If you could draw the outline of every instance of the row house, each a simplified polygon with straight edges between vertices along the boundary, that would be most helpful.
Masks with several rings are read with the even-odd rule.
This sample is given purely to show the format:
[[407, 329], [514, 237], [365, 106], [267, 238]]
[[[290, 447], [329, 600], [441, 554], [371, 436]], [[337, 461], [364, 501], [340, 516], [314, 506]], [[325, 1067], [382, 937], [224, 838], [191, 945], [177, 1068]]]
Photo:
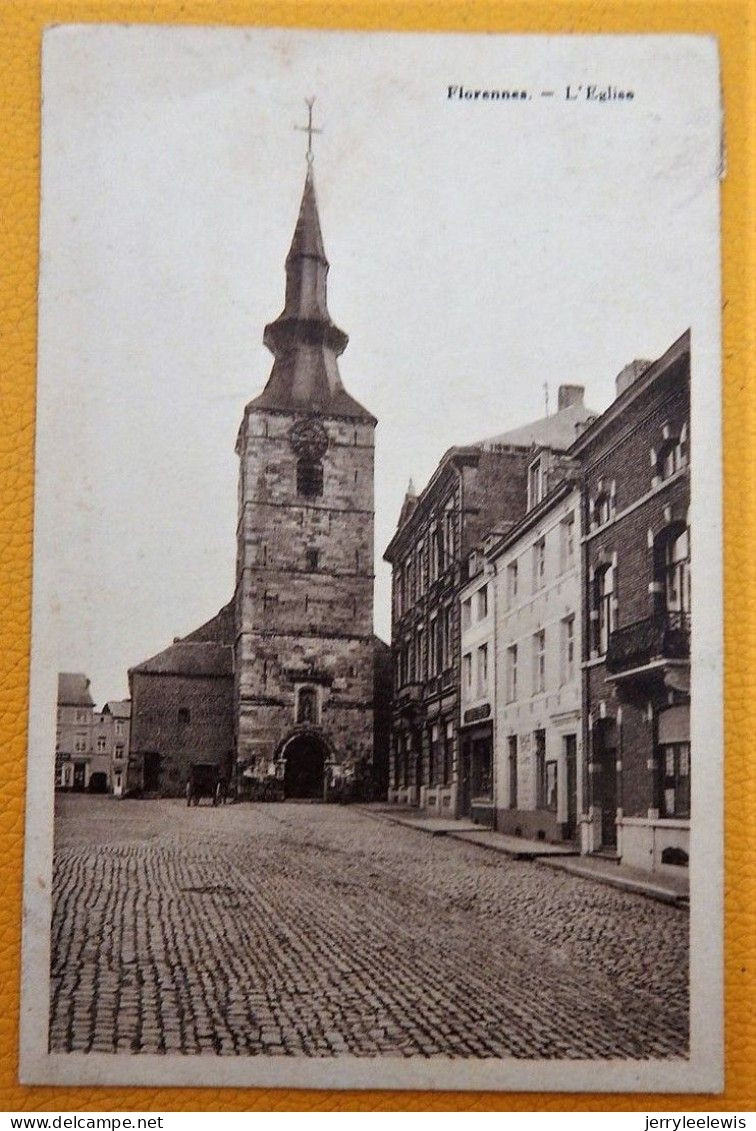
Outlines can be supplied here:
[[394, 684], [389, 802], [418, 806], [432, 813], [462, 815], [470, 814], [476, 788], [471, 760], [460, 752], [461, 621], [460, 592], [467, 583], [469, 555], [487, 532], [508, 528], [520, 519], [527, 508], [528, 472], [534, 446], [564, 452], [593, 414], [584, 406], [582, 386], [561, 386], [558, 413], [472, 446], [449, 449], [425, 489], [418, 495], [410, 484], [401, 512], [398, 527], [383, 557], [392, 565], [392, 653]]
[[688, 331], [653, 363], [633, 363], [617, 377], [617, 397], [610, 406], [578, 439], [569, 453], [582, 467], [582, 579], [587, 613], [583, 625], [583, 708], [586, 751], [586, 848], [620, 858], [627, 865], [662, 871], [688, 863], [690, 814], [690, 456], [690, 335]]
[[107, 759], [96, 754], [92, 748], [92, 731], [95, 705], [90, 690], [90, 681], [84, 673], [58, 673], [55, 767], [55, 784], [58, 789], [83, 791], [89, 788], [92, 773], [100, 774], [107, 773]]
[[58, 673], [58, 688], [55, 771], [55, 788], [77, 792], [110, 793], [120, 797], [126, 791], [129, 744], [130, 700], [110, 700], [101, 711], [97, 711], [90, 690], [90, 680], [82, 673]]
[[[509, 834], [550, 841], [579, 841], [579, 819], [583, 802], [580, 778], [582, 755], [580, 643], [581, 620], [580, 539], [580, 492], [574, 465], [545, 450], [537, 452], [530, 469], [528, 512], [510, 532], [488, 545], [486, 563], [491, 572], [496, 626], [494, 694], [495, 726], [495, 828]], [[547, 486], [546, 465], [553, 488]]]
[[468, 558], [468, 579], [461, 588], [460, 809], [482, 824], [512, 835], [573, 844], [581, 853], [597, 853], [646, 870], [671, 870], [688, 864], [690, 812], [690, 469], [690, 338], [687, 332], [656, 362], [634, 361], [617, 378], [615, 400], [601, 416], [588, 420], [566, 452], [545, 445], [532, 449], [527, 475], [527, 511], [514, 525], [488, 535]]
[[99, 714], [95, 712], [94, 721], [94, 739], [98, 752], [107, 754], [109, 759], [109, 791], [119, 798], [124, 795], [127, 789], [127, 773], [128, 767], [131, 706], [130, 700], [109, 700]]

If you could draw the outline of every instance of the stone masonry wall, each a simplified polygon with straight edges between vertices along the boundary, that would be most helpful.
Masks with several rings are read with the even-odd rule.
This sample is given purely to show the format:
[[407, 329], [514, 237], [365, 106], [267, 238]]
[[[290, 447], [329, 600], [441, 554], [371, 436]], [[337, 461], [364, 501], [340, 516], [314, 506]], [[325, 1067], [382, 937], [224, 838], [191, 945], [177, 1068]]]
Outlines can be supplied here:
[[[161, 759], [160, 791], [163, 796], [180, 796], [184, 793], [191, 762], [216, 763], [228, 776], [233, 749], [233, 679], [229, 676], [206, 676], [194, 677], [133, 672], [131, 679], [132, 704], [131, 763], [139, 766], [145, 754], [158, 753]], [[179, 711], [189, 711], [189, 722], [180, 722]], [[129, 787], [141, 788], [141, 782], [133, 780], [130, 772]]]
[[[296, 456], [289, 440], [295, 416], [286, 412], [258, 411], [247, 413], [240, 438], [240, 516], [238, 530], [236, 611], [237, 625], [235, 691], [238, 708], [237, 757], [243, 761], [273, 757], [295, 726], [296, 689], [305, 684], [318, 688], [320, 729], [336, 760], [372, 759], [374, 669], [373, 608], [373, 426], [364, 422], [319, 418], [328, 435], [329, 445], [323, 457], [323, 494], [312, 499], [297, 495]], [[316, 568], [308, 560], [308, 551], [318, 553]]]

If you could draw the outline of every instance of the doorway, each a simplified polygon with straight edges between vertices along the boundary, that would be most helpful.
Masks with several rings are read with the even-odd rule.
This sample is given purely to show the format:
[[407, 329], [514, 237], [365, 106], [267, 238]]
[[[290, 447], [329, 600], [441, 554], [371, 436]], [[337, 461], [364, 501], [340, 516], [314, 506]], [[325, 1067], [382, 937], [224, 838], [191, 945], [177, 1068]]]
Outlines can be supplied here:
[[284, 798], [289, 799], [323, 800], [325, 785], [325, 765], [327, 758], [327, 750], [322, 740], [315, 735], [303, 734], [295, 737], [285, 746], [283, 754], [285, 762], [284, 783]]
[[565, 833], [566, 839], [574, 840], [577, 832], [577, 743], [575, 734], [566, 734], [563, 739], [565, 760], [566, 780], [567, 819]]
[[613, 719], [603, 719], [594, 729], [594, 756], [599, 770], [597, 784], [601, 813], [601, 848], [615, 849], [617, 845], [617, 829], [616, 825], [617, 811], [617, 746], [616, 727]]
[[144, 754], [143, 761], [143, 791], [146, 793], [153, 793], [158, 792], [160, 788], [161, 766], [161, 756], [156, 752], [149, 752]]
[[73, 779], [72, 788], [76, 791], [82, 791], [85, 789], [86, 779], [86, 764], [82, 762], [75, 762], [73, 770]]

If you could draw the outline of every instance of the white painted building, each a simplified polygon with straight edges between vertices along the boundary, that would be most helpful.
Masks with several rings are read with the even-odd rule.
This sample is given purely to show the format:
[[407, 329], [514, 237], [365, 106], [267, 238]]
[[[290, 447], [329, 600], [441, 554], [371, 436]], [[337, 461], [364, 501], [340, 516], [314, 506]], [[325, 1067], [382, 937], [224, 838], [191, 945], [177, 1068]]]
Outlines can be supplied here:
[[581, 693], [581, 645], [580, 492], [566, 460], [548, 449], [540, 449], [529, 466], [528, 513], [510, 531], [489, 545], [485, 558], [493, 573], [493, 617], [495, 630], [494, 759], [493, 774], [497, 830], [529, 838], [581, 843], [580, 815], [583, 811]]
[[494, 569], [482, 553], [475, 552], [468, 557], [468, 582], [460, 593], [461, 655], [460, 740], [460, 764], [459, 783], [461, 810], [474, 821], [493, 827], [495, 815], [493, 741], [495, 676], [494, 635]]

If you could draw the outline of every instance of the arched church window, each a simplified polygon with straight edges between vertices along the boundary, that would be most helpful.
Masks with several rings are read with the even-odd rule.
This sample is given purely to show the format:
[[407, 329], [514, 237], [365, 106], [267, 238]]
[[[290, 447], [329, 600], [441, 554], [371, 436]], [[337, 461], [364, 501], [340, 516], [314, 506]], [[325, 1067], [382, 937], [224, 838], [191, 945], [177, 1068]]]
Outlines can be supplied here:
[[308, 498], [319, 497], [323, 492], [323, 467], [320, 461], [303, 457], [297, 461], [297, 493]]
[[303, 687], [298, 691], [297, 710], [297, 724], [313, 724], [317, 722], [317, 692], [315, 688], [307, 687]]

